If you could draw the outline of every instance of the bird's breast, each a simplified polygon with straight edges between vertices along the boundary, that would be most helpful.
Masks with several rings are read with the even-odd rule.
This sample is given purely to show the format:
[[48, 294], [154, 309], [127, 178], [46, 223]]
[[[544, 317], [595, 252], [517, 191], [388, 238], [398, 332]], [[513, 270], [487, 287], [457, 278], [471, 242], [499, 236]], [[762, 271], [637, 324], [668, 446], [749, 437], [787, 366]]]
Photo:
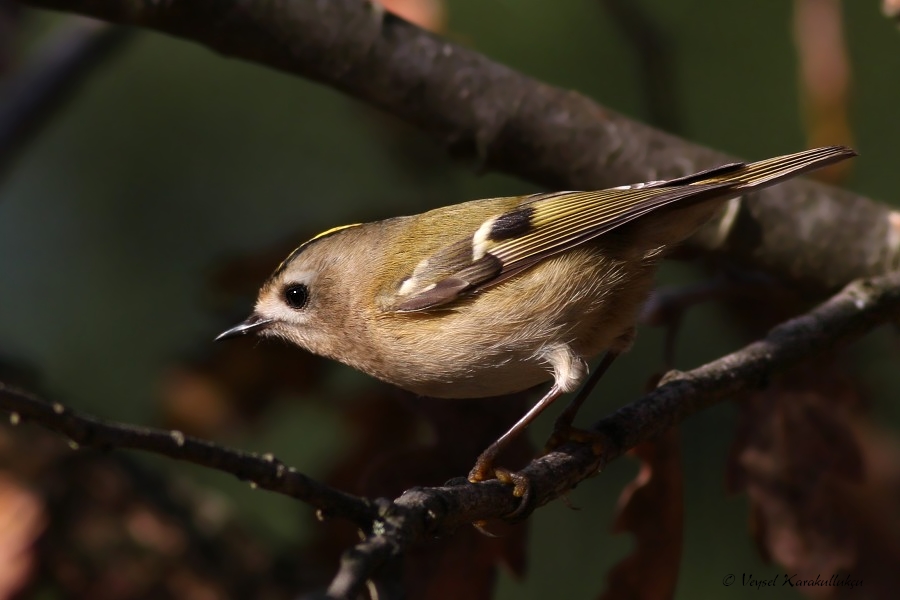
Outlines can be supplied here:
[[642, 264], [611, 260], [595, 248], [582, 248], [550, 259], [504, 282], [442, 309], [415, 313], [383, 313], [367, 319], [372, 343], [350, 364], [378, 378], [421, 395], [450, 398], [490, 397], [524, 390], [552, 379], [552, 367], [546, 360], [548, 347], [565, 344], [578, 356], [587, 360], [604, 350], [631, 327], [651, 282], [652, 271]]

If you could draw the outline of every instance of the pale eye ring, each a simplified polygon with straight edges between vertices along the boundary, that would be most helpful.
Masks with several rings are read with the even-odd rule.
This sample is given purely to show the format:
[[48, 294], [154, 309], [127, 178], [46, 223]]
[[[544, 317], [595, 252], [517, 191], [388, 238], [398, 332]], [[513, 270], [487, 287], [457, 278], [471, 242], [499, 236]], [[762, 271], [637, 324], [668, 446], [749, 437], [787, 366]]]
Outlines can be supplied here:
[[309, 300], [309, 288], [304, 284], [293, 284], [285, 287], [283, 294], [286, 304], [290, 307], [296, 310], [303, 309], [307, 304]]

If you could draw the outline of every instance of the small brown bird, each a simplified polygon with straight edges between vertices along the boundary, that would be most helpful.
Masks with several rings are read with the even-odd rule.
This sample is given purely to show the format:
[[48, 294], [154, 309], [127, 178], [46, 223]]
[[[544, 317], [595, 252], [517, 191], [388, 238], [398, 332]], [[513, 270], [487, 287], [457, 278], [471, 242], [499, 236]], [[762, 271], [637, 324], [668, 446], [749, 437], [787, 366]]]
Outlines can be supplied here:
[[[726, 200], [856, 155], [847, 147], [825, 147], [751, 163], [733, 163], [682, 178], [587, 192], [560, 192], [477, 200], [404, 217], [334, 228], [294, 249], [263, 286], [251, 317], [220, 335], [220, 339], [251, 332], [286, 339], [314, 353], [335, 359], [397, 386], [425, 396], [453, 398], [491, 397], [520, 391], [552, 379], [553, 385], [543, 398], [504, 435], [481, 454], [468, 478], [479, 482], [496, 472], [509, 481], [510, 473], [492, 468], [500, 449], [561, 394], [575, 390], [588, 376], [588, 359], [606, 350], [598, 374], [631, 345], [636, 317], [651, 288], [655, 267], [667, 248], [682, 241], [718, 211]], [[576, 410], [567, 410], [564, 426], [570, 424]]]

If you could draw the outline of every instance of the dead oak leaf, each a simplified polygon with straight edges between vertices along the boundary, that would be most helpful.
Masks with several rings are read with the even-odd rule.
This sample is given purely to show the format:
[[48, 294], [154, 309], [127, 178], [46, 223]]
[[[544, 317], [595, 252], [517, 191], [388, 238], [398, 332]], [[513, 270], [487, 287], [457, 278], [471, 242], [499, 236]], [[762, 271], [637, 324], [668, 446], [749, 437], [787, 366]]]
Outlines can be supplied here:
[[635, 538], [635, 551], [612, 568], [607, 578], [607, 590], [600, 596], [601, 600], [625, 599], [656, 600], [673, 597], [677, 581], [683, 545], [683, 478], [680, 447], [677, 429], [672, 428], [654, 440], [643, 443], [632, 449], [630, 453], [643, 462], [636, 478], [626, 486], [620, 497], [618, 513], [613, 526], [614, 533], [631, 532]]

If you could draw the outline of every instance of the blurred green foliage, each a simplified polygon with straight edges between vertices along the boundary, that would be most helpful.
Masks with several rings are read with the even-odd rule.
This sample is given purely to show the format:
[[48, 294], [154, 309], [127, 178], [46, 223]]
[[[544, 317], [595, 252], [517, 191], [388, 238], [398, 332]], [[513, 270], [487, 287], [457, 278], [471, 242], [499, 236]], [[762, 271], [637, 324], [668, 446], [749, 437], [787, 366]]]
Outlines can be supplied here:
[[[160, 378], [186, 354], [200, 348], [250, 304], [223, 309], [210, 298], [209, 276], [222, 261], [342, 223], [390, 216], [474, 198], [534, 191], [531, 184], [449, 163], [440, 150], [407, 127], [329, 89], [260, 67], [226, 59], [199, 46], [144, 32], [90, 80], [79, 95], [27, 149], [0, 188], [0, 342], [3, 352], [38, 366], [53, 397], [109, 418], [155, 424]], [[675, 90], [684, 137], [743, 157], [756, 158], [797, 150], [804, 145], [789, 2], [641, 1], [673, 42]], [[449, 37], [547, 82], [583, 92], [610, 107], [641, 120], [647, 118], [634, 51], [609, 21], [599, 1], [455, 0], [449, 3]], [[769, 578], [782, 570], [762, 563], [747, 533], [746, 499], [724, 495], [723, 471], [736, 413], [727, 403], [691, 419], [682, 429], [686, 478], [686, 542], [678, 597], [752, 597], [756, 589], [721, 586], [724, 575], [750, 573]], [[534, 514], [528, 581], [501, 580], [501, 598], [590, 598], [602, 588], [602, 574], [630, 550], [630, 538], [607, 533], [617, 496], [635, 470], [627, 458], [571, 494], [578, 512], [557, 503]], [[883, 201], [894, 202], [900, 83], [900, 35], [873, 2], [845, 2], [846, 31], [852, 62], [852, 123], [860, 154], [849, 186]], [[251, 437], [225, 441], [250, 449], [265, 450], [316, 476], [345, 443], [339, 423], [325, 402], [280, 404]], [[310, 525], [306, 507], [199, 469], [153, 459], [153, 464], [219, 488], [251, 523], [276, 542], [296, 541]], [[592, 419], [635, 397], [649, 374], [661, 366], [662, 333], [643, 330], [634, 351], [614, 368], [581, 418]], [[691, 312], [678, 348], [679, 367], [690, 367], [736, 347], [742, 341], [713, 307]], [[876, 388], [875, 409], [897, 424], [900, 413], [893, 405], [900, 382], [883, 357], [889, 342], [882, 337], [862, 347], [859, 355]], [[665, 267], [660, 278], [671, 283], [696, 277], [684, 264]], [[22, 51], [47, 27], [48, 17], [31, 16]], [[551, 416], [533, 430], [536, 441], [548, 433]], [[766, 590], [767, 597], [796, 597], [789, 589]]]

